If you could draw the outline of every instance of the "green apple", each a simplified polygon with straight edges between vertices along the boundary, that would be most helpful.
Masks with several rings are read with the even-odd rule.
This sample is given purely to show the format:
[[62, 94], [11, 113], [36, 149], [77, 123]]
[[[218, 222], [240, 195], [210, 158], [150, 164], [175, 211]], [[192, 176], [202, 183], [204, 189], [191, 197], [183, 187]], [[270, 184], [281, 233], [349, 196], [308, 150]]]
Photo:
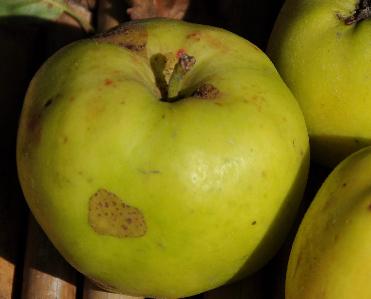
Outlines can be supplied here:
[[371, 31], [371, 0], [287, 0], [284, 5], [274, 27], [268, 46], [268, 53], [283, 78], [299, 102], [304, 114], [310, 138], [312, 159], [324, 165], [333, 167], [351, 153], [363, 147], [371, 144], [371, 45], [370, 41]]
[[21, 185], [32, 212], [56, 247], [71, 264], [84, 274], [107, 288], [133, 295], [174, 298], [187, 296], [205, 291], [257, 270], [269, 260], [279, 247], [293, 219], [306, 182], [308, 166], [308, 136], [303, 115], [297, 102], [265, 54], [249, 42], [225, 30], [178, 21], [156, 19], [123, 24], [114, 30], [92, 39], [82, 40], [67, 46], [51, 57], [36, 74], [29, 87], [21, 116], [17, 147], [17, 162]]
[[371, 299], [371, 289], [370, 285], [371, 273], [371, 215], [371, 147], [366, 147], [349, 156], [336, 167], [328, 177], [316, 195], [301, 223], [295, 239], [289, 259], [286, 282], [286, 299], [311, 299], [315, 298], [328, 299]]

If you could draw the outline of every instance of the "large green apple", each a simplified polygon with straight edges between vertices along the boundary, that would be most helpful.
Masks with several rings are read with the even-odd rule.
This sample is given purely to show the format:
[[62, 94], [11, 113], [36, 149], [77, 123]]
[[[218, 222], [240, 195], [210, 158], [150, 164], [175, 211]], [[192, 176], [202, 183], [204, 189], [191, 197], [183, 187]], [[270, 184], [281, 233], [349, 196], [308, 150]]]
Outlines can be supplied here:
[[311, 144], [311, 157], [322, 164], [333, 167], [351, 153], [371, 143], [371, 38], [371, 0], [287, 0], [284, 5], [276, 23], [269, 42], [268, 53], [285, 81], [301, 105], [307, 125]]
[[98, 37], [77, 42], [59, 51], [44, 64], [31, 82], [22, 111], [17, 146], [17, 159], [20, 181], [31, 210], [55, 246], [75, 268], [107, 288], [134, 295], [166, 297], [182, 297], [202, 292], [257, 270], [275, 253], [291, 224], [305, 185], [308, 166], [308, 137], [303, 115], [296, 101], [265, 54], [247, 41], [222, 29], [176, 21], [156, 19], [125, 24]]
[[289, 259], [286, 281], [286, 299], [371, 299], [371, 229], [371, 147], [366, 147], [349, 156], [333, 170], [317, 193], [314, 199], [306, 213], [297, 233]]

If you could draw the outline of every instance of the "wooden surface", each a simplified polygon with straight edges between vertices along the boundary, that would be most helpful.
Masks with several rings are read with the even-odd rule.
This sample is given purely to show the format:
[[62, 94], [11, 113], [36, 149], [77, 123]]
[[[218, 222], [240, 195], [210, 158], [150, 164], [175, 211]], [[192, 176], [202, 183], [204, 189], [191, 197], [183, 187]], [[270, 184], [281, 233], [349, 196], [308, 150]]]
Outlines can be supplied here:
[[[49, 22], [35, 25], [23, 24], [16, 25], [12, 22], [0, 23], [0, 99], [1, 103], [0, 116], [0, 135], [2, 139], [0, 146], [0, 230], [0, 299], [32, 298], [41, 299], [139, 299], [143, 298], [116, 294], [101, 290], [66, 263], [46, 237], [28, 210], [18, 182], [15, 161], [15, 146], [17, 125], [25, 91], [32, 76], [41, 63], [63, 45], [86, 36], [77, 22], [67, 16], [63, 16], [55, 22]], [[190, 7], [185, 17], [185, 20], [222, 27], [237, 33], [253, 42], [264, 49], [275, 17], [283, 1], [275, 1], [270, 8], [256, 0], [244, 1], [203, 0], [205, 1], [191, 1]], [[193, 297], [199, 299], [283, 299], [284, 275], [290, 246], [295, 229], [275, 258], [259, 272], [242, 280]], [[125, 13], [127, 6], [123, 0], [80, 0], [85, 9], [82, 12], [99, 31], [106, 30], [121, 22], [129, 19]], [[311, 182], [301, 209], [302, 215], [319, 185], [327, 173], [319, 168], [314, 167], [311, 171]]]

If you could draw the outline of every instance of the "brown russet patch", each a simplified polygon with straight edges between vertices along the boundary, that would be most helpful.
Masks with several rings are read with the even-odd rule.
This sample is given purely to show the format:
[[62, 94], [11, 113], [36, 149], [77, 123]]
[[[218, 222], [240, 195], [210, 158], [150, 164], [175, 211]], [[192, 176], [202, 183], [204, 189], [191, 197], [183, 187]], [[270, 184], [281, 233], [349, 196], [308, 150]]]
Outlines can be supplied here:
[[219, 95], [220, 91], [213, 85], [209, 83], [204, 83], [206, 84], [203, 84], [199, 87], [197, 89], [194, 93], [193, 96], [198, 98], [205, 99], [214, 99]]
[[148, 36], [146, 28], [142, 25], [134, 23], [125, 23], [108, 31], [98, 35], [93, 39], [99, 43], [107, 43], [114, 44], [127, 49], [136, 53], [142, 56], [146, 57], [146, 47]]
[[97, 234], [108, 235], [120, 238], [133, 237], [140, 237], [146, 234], [147, 229], [144, 217], [140, 210], [123, 202], [122, 199], [115, 194], [105, 189], [100, 189], [90, 197], [89, 204], [88, 223]]

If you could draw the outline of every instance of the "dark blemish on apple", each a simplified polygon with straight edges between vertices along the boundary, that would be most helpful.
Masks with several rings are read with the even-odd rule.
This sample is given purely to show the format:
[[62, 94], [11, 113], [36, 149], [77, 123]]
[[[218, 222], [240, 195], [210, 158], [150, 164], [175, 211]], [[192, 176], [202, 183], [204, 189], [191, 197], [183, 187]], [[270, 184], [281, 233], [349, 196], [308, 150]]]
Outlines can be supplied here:
[[264, 97], [257, 95], [255, 95], [251, 97], [251, 102], [257, 107], [258, 111], [261, 111], [262, 109], [262, 107], [265, 101], [265, 98]]
[[358, 145], [361, 143], [360, 140], [359, 140], [356, 138], [354, 138], [354, 142]]
[[89, 204], [88, 221], [90, 225], [96, 233], [120, 238], [135, 237], [140, 237], [145, 235], [147, 228], [143, 214], [139, 209], [122, 202], [122, 199], [115, 194], [105, 189], [99, 189], [96, 193], [91, 196], [89, 200]]
[[218, 89], [213, 85], [209, 83], [206, 83], [197, 88], [197, 89], [193, 94], [194, 97], [204, 99], [215, 99], [219, 94], [220, 93]]
[[97, 35], [94, 39], [98, 42], [108, 43], [120, 46], [136, 53], [142, 56], [146, 56], [146, 47], [148, 36], [147, 30], [142, 25], [134, 23], [124, 23], [112, 29], [99, 35]]
[[371, 203], [369, 203], [368, 208], [368, 209], [371, 213]]
[[69, 137], [65, 136], [63, 138], [63, 144], [66, 144], [68, 142], [68, 138]]
[[54, 99], [51, 99], [47, 100], [48, 101], [44, 104], [44, 108], [46, 108], [50, 106], [52, 104], [53, 100]]
[[252, 221], [251, 225], [256, 225], [257, 222], [256, 221]]
[[28, 136], [29, 138], [29, 142], [39, 143], [41, 139], [42, 130], [40, 121], [41, 119], [41, 114], [33, 114], [35, 115], [31, 115], [27, 122], [27, 129], [29, 132]]
[[347, 186], [347, 183], [344, 182], [342, 185], [343, 188]]

